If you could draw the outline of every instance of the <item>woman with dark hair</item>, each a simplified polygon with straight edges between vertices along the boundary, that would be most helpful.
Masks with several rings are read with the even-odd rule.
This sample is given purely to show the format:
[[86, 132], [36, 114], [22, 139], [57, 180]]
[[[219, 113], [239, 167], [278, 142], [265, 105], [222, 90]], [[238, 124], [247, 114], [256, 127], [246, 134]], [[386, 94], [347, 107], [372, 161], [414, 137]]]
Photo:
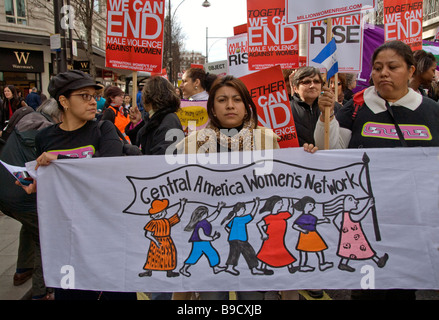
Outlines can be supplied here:
[[220, 257], [218, 253], [211, 243], [220, 237], [220, 233], [216, 231], [212, 233], [212, 227], [211, 222], [217, 218], [225, 204], [224, 202], [219, 202], [216, 209], [213, 213], [209, 213], [209, 209], [205, 206], [198, 206], [193, 212], [190, 220], [184, 231], [193, 232], [189, 240], [192, 244], [192, 249], [182, 268], [180, 269], [180, 273], [185, 276], [189, 277], [192, 275], [188, 272], [189, 267], [197, 263], [203, 254], [207, 257], [210, 266], [215, 274], [224, 271], [225, 267], [219, 266], [220, 261]]
[[[97, 108], [97, 104], [95, 99], [96, 91], [100, 88], [89, 75], [80, 71], [72, 70], [53, 77], [49, 84], [48, 90], [50, 94], [58, 103], [58, 107], [62, 112], [62, 122], [48, 127], [38, 132], [35, 139], [36, 153], [36, 171], [41, 166], [48, 166], [53, 161], [58, 159], [89, 158], [97, 156], [104, 157], [122, 156], [122, 145], [113, 124], [108, 121], [104, 121], [101, 126], [94, 120]], [[55, 300], [136, 300], [136, 293], [104, 292], [87, 290], [55, 289]], [[28, 186], [21, 186], [29, 194], [37, 192], [37, 181]]]
[[437, 66], [437, 62], [435, 57], [432, 53], [422, 50], [418, 50], [413, 53], [413, 55], [415, 62], [415, 71], [410, 81], [410, 87], [414, 90], [422, 95], [426, 96], [429, 94], [425, 91], [431, 89], [433, 81], [435, 80], [435, 73]]
[[[242, 81], [232, 76], [227, 76], [216, 80], [212, 86], [207, 104], [207, 111], [210, 121], [206, 128], [194, 132], [178, 145], [179, 150], [185, 150], [185, 153], [233, 151], [247, 151], [254, 150], [275, 149], [279, 148], [278, 142], [279, 138], [271, 129], [258, 126], [258, 117], [255, 105], [248, 90]], [[257, 128], [260, 132], [260, 135], [253, 133]], [[216, 136], [216, 140], [211, 138]]]
[[179, 136], [183, 137], [183, 129], [180, 121], [176, 113], [180, 107], [180, 99], [176, 93], [174, 88], [170, 82], [162, 77], [155, 76], [148, 79], [144, 84], [142, 95], [143, 103], [145, 110], [149, 111], [144, 120], [145, 123], [138, 133], [137, 139], [137, 143], [141, 148], [144, 155], [164, 155], [168, 147], [177, 141], [170, 140], [167, 142], [166, 137], [167, 132], [174, 129], [181, 130], [182, 134]]
[[[372, 69], [371, 78], [374, 82], [372, 86], [354, 95], [353, 99], [342, 108], [330, 121], [329, 149], [362, 148], [422, 147], [439, 146], [439, 109], [436, 102], [417, 93], [408, 84], [415, 71], [415, 60], [410, 46], [400, 41], [391, 41], [385, 43], [376, 49], [372, 57]], [[381, 297], [385, 299], [416, 299], [415, 290], [364, 290], [361, 295], [367, 294], [371, 299]], [[332, 113], [334, 102], [334, 94], [327, 88], [323, 88], [324, 92], [319, 99], [319, 106], [322, 112], [322, 116], [327, 112]], [[324, 146], [324, 123], [322, 117], [318, 123], [314, 135], [318, 146]], [[387, 132], [386, 136], [380, 132]]]
[[[406, 44], [400, 41], [391, 41], [385, 43], [376, 49], [372, 57], [372, 72], [371, 76], [374, 85], [354, 95], [353, 99], [340, 110], [335, 117], [330, 117], [330, 149], [351, 148], [378, 148], [407, 146], [411, 147], [420, 146], [439, 146], [439, 109], [436, 102], [415, 92], [408, 84], [415, 71], [415, 62], [411, 48]], [[324, 146], [324, 127], [323, 116], [326, 111], [333, 114], [334, 102], [334, 95], [329, 88], [323, 88], [324, 93], [319, 97], [319, 106], [323, 114], [317, 124], [314, 136], [316, 140], [316, 145], [320, 147]], [[386, 136], [375, 133], [382, 130], [386, 132], [395, 132]], [[417, 132], [419, 127], [425, 128], [421, 133]], [[388, 128], [390, 123], [393, 127], [392, 131]], [[396, 133], [399, 127], [401, 134]]]
[[2, 130], [6, 127], [7, 123], [13, 114], [17, 109], [26, 105], [25, 101], [19, 97], [16, 89], [13, 85], [9, 85], [3, 88], [4, 98], [0, 110], [0, 138], [1, 136]]
[[212, 74], [206, 73], [203, 69], [199, 68], [190, 68], [183, 74], [181, 87], [184, 98], [190, 100], [207, 100], [209, 96], [209, 92], [212, 84], [216, 78], [216, 76]]
[[117, 86], [110, 86], [105, 89], [104, 94], [106, 100], [104, 109], [103, 114], [101, 120], [107, 120], [113, 123], [120, 132], [124, 135], [126, 126], [129, 124], [130, 120], [128, 116], [128, 111], [123, 105], [125, 93]]

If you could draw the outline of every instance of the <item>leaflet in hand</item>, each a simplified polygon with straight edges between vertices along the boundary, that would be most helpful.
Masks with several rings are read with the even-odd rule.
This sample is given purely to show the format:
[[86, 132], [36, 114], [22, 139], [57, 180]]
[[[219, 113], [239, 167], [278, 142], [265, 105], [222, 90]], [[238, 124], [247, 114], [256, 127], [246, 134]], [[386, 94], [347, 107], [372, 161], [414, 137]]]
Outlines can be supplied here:
[[30, 185], [33, 181], [33, 179], [26, 170], [26, 167], [24, 167], [14, 166], [6, 163], [0, 160], [0, 162], [14, 177], [17, 180], [23, 185]]

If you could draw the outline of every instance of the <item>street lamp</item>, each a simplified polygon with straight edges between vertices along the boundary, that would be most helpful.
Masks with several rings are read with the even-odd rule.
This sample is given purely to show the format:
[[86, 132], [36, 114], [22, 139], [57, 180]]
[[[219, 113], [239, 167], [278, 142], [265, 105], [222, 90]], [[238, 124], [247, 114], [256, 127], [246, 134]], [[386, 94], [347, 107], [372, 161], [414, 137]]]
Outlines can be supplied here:
[[[168, 18], [169, 46], [170, 46], [168, 52], [169, 71], [170, 77], [169, 75], [169, 79], [172, 83], [173, 78], [172, 73], [172, 57], [171, 59], [172, 51], [172, 22], [175, 16], [177, 10], [185, 0], [182, 0], [177, 6], [172, 14], [171, 13], [171, 0], [169, 0], [168, 5], [168, 12], [169, 20]], [[205, 0], [202, 4], [203, 7], [210, 7], [211, 3], [207, 0]]]
[[209, 53], [208, 40], [211, 39], [227, 39], [227, 37], [209, 37], [208, 34], [208, 27], [206, 27], [206, 64], [208, 61], [208, 51]]

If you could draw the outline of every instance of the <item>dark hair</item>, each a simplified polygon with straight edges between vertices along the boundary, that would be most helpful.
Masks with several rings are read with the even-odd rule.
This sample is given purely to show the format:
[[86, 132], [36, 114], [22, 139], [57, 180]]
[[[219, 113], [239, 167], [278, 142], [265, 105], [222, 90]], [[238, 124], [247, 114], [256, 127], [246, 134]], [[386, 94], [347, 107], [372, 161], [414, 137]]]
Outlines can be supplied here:
[[307, 77], [313, 77], [317, 74], [319, 78], [323, 85], [324, 82], [321, 74], [319, 69], [311, 66], [305, 66], [297, 69], [294, 74], [292, 81], [292, 85], [296, 87], [298, 87], [300, 83], [300, 81]]
[[177, 112], [180, 108], [180, 98], [177, 94], [173, 85], [166, 79], [160, 76], [153, 76], [145, 81], [142, 93], [142, 97], [144, 105], [151, 104], [154, 113], [149, 123], [145, 127], [145, 132], [149, 132], [157, 128], [160, 124], [164, 117], [168, 114]]
[[121, 95], [125, 95], [124, 91], [118, 87], [116, 86], [108, 86], [104, 91], [104, 97], [106, 100], [106, 104], [107, 106], [111, 105], [112, 99], [117, 96]]
[[[14, 85], [7, 85], [7, 86], [3, 88], [3, 96], [4, 94], [4, 89], [7, 88], [11, 91], [12, 95], [12, 97], [10, 101], [11, 106], [13, 110], [12, 111], [14, 112], [19, 108], [22, 101], [18, 95], [17, 89], [16, 89]], [[9, 100], [5, 97], [4, 101], [5, 101]]]
[[302, 211], [304, 210], [305, 206], [307, 203], [311, 203], [315, 204], [315, 202], [314, 198], [307, 196], [305, 196], [299, 200], [294, 204], [293, 203], [293, 207], [295, 210]]
[[231, 219], [232, 219], [241, 208], [245, 208], [245, 203], [243, 202], [238, 202], [233, 206], [232, 211], [230, 211], [228, 215], [222, 220], [221, 225], [225, 223], [227, 221]]
[[208, 208], [205, 206], [198, 206], [193, 212], [191, 216], [190, 220], [186, 227], [185, 226], [184, 231], [189, 231], [193, 230], [196, 225], [200, 220], [201, 222], [201, 217], [205, 214], [209, 212]]
[[186, 72], [186, 76], [190, 78], [192, 81], [196, 81], [198, 79], [200, 80], [200, 84], [202, 88], [208, 92], [209, 92], [211, 87], [213, 83], [217, 78], [217, 76], [213, 74], [207, 73], [203, 69], [199, 68], [189, 68]]
[[[68, 90], [66, 91], [62, 94], [62, 95], [66, 97], [68, 99], [69, 99], [74, 90]], [[60, 99], [56, 99], [57, 105], [58, 105], [58, 109], [63, 112], [65, 112], [65, 110], [60, 101], [58, 100]]]
[[178, 110], [180, 106], [180, 98], [176, 93], [174, 87], [169, 81], [164, 78], [160, 76], [153, 76], [145, 81], [142, 93], [142, 97], [144, 105], [151, 104], [153, 110], [157, 111], [164, 108], [170, 108], [174, 113]]
[[435, 57], [431, 52], [427, 52], [423, 50], [417, 50], [413, 52], [413, 55], [415, 63], [416, 71], [415, 69], [415, 74], [418, 75], [422, 74], [432, 67], [435, 63], [437, 64], [436, 58]]
[[394, 41], [390, 41], [383, 44], [376, 49], [373, 54], [372, 59], [372, 65], [373, 65], [379, 53], [384, 50], [390, 50], [388, 49], [395, 51], [396, 54], [403, 58], [407, 65], [408, 70], [410, 67], [415, 65], [415, 63], [412, 50], [411, 50], [410, 46], [401, 41], [395, 40]]
[[258, 121], [258, 117], [255, 103], [253, 101], [247, 88], [243, 82], [239, 79], [229, 75], [222, 78], [218, 78], [212, 85], [212, 87], [209, 93], [209, 96], [207, 104], [207, 110], [210, 121], [215, 127], [220, 127], [220, 123], [214, 115], [213, 113], [216, 93], [219, 89], [226, 86], [233, 88], [237, 90], [244, 104], [247, 114], [243, 121], [249, 121], [252, 117], [254, 121], [254, 128], [256, 128]]
[[272, 212], [274, 205], [278, 202], [282, 200], [283, 199], [279, 196], [278, 196], [274, 195], [276, 196], [271, 196], [271, 197], [267, 199], [264, 205], [260, 210], [259, 212], [262, 213], [268, 211]]

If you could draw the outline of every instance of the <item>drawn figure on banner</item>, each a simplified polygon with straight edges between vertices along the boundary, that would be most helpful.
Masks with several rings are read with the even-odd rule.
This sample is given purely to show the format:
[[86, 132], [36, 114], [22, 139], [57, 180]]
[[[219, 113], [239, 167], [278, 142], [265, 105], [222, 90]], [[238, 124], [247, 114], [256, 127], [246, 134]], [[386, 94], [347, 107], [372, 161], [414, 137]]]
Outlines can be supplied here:
[[203, 254], [206, 256], [213, 271], [216, 274], [225, 270], [227, 268], [219, 266], [220, 262], [220, 257], [216, 249], [212, 246], [212, 242], [220, 237], [220, 233], [216, 231], [212, 234], [213, 229], [212, 226], [212, 222], [216, 220], [225, 204], [224, 202], [219, 202], [215, 211], [211, 214], [209, 214], [209, 209], [203, 205], [197, 207], [192, 214], [189, 222], [184, 230], [189, 232], [192, 231], [192, 234], [189, 240], [192, 244], [192, 249], [182, 268], [179, 270], [182, 275], [189, 277], [192, 275], [188, 270], [192, 265], [196, 264]]
[[[359, 209], [360, 200], [351, 195], [343, 195], [336, 198], [332, 201], [326, 204], [324, 210], [326, 215], [337, 214], [334, 223], [339, 230], [340, 234], [337, 255], [341, 258], [338, 267], [342, 271], [355, 272], [355, 268], [349, 266], [349, 260], [366, 260], [371, 259], [376, 263], [379, 268], [383, 268], [388, 260], [388, 254], [386, 253], [380, 258], [371, 246], [363, 229], [361, 222], [366, 216], [370, 210], [374, 205], [374, 200], [372, 197], [368, 198], [365, 206]], [[341, 215], [341, 221], [339, 228], [336, 221]]]
[[246, 213], [246, 204], [243, 202], [239, 202], [234, 205], [232, 211], [225, 217], [221, 223], [222, 226], [226, 222], [225, 230], [229, 233], [228, 240], [230, 246], [228, 258], [226, 263], [227, 267], [225, 271], [233, 275], [237, 276], [241, 273], [236, 268], [240, 255], [244, 257], [250, 270], [252, 275], [264, 275], [263, 271], [257, 269], [259, 262], [256, 256], [256, 252], [248, 240], [247, 224], [252, 222], [260, 204], [260, 199], [255, 197], [253, 208], [250, 213]]
[[299, 265], [299, 272], [307, 272], [314, 271], [315, 268], [310, 266], [307, 264], [309, 252], [315, 252], [318, 258], [319, 268], [322, 271], [333, 267], [333, 262], [325, 262], [324, 250], [328, 248], [325, 242], [317, 231], [317, 224], [330, 223], [330, 219], [326, 217], [323, 219], [318, 219], [315, 215], [311, 214], [315, 208], [315, 199], [309, 196], [305, 196], [292, 205], [295, 210], [302, 213], [295, 221], [292, 228], [300, 232], [298, 241], [296, 247], [300, 254]]
[[279, 196], [274, 195], [267, 199], [263, 207], [261, 208], [260, 213], [267, 212], [271, 212], [260, 220], [257, 224], [258, 229], [261, 235], [263, 242], [257, 256], [261, 263], [260, 264], [259, 269], [264, 271], [267, 274], [274, 274], [273, 270], [267, 269], [268, 266], [277, 268], [287, 266], [290, 273], [296, 272], [300, 267], [292, 266], [296, 259], [285, 246], [285, 237], [287, 229], [287, 220], [292, 217], [292, 199], [284, 199], [289, 202], [287, 210], [282, 210], [284, 206], [284, 200]]
[[168, 199], [159, 200], [157, 199], [151, 202], [151, 208], [147, 211], [151, 217], [151, 219], [144, 228], [145, 232], [145, 237], [150, 240], [150, 244], [147, 256], [146, 262], [143, 268], [146, 271], [139, 273], [139, 277], [151, 276], [153, 271], [167, 271], [167, 277], [174, 277], [179, 276], [179, 273], [172, 271], [176, 268], [177, 262], [177, 251], [174, 243], [171, 237], [171, 228], [178, 223], [186, 205], [187, 199], [180, 199], [179, 208], [175, 214], [168, 218], [166, 218], [169, 201]]

